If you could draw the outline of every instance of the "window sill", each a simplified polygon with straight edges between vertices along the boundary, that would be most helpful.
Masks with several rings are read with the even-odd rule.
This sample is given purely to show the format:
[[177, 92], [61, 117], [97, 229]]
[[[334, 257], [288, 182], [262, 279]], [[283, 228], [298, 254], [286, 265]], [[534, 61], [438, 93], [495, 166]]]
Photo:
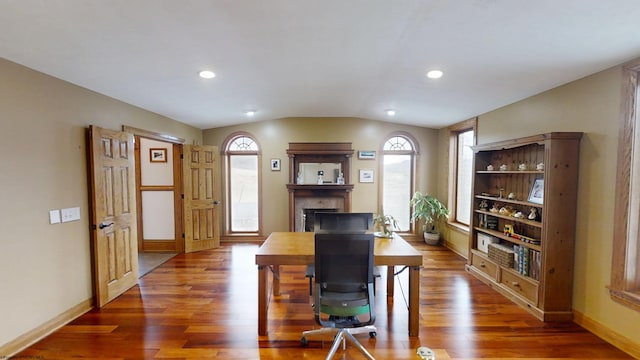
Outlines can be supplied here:
[[632, 292], [627, 291], [623, 291], [609, 288], [610, 296], [614, 301], [619, 303], [636, 311], [640, 311], [640, 294]]
[[448, 222], [447, 225], [451, 228], [460, 232], [468, 234], [469, 232], [469, 226], [461, 223], [453, 222]]

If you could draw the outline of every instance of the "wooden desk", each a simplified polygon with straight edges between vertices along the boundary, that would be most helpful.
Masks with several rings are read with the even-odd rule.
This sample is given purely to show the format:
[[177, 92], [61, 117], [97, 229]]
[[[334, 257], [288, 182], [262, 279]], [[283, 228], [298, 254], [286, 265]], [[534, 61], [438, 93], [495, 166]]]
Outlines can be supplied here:
[[[268, 311], [268, 279], [269, 267], [274, 272], [273, 283], [273, 295], [279, 295], [279, 265], [306, 265], [314, 262], [314, 232], [274, 232], [265, 241], [256, 254], [256, 263], [258, 267], [258, 335], [267, 335]], [[387, 296], [392, 298], [394, 291], [394, 265], [409, 265], [409, 307], [408, 326], [409, 336], [418, 336], [419, 320], [419, 289], [420, 285], [419, 272], [422, 265], [422, 254], [415, 249], [404, 239], [396, 235], [392, 239], [376, 238], [374, 250], [374, 265], [379, 266], [387, 266]]]

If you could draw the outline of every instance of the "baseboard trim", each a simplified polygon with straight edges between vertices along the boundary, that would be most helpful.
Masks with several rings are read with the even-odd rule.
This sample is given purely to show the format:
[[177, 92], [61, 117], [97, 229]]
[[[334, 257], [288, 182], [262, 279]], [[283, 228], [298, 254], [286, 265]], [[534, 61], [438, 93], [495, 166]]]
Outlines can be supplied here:
[[573, 309], [573, 321], [577, 324], [591, 332], [605, 341], [634, 357], [640, 359], [640, 345], [596, 321]]
[[34, 329], [1, 346], [0, 347], [0, 359], [9, 358], [44, 338], [68, 323], [91, 310], [94, 303], [93, 298], [90, 298], [76, 305], [57, 316]]
[[443, 240], [442, 243], [443, 246], [465, 259], [468, 259], [467, 248], [463, 249], [459, 249], [456, 245], [455, 243], [447, 241], [448, 240]]

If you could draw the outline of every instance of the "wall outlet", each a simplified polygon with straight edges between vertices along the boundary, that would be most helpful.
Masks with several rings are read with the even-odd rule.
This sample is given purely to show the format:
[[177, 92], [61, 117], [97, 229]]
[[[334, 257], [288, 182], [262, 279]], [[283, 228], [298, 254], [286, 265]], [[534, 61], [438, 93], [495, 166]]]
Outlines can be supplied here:
[[78, 207], [75, 207], [71, 208], [66, 208], [61, 210], [62, 220], [62, 222], [68, 222], [73, 221], [80, 220], [80, 208]]
[[49, 216], [50, 224], [57, 224], [61, 222], [60, 210], [56, 209], [57, 210], [50, 210], [49, 212]]

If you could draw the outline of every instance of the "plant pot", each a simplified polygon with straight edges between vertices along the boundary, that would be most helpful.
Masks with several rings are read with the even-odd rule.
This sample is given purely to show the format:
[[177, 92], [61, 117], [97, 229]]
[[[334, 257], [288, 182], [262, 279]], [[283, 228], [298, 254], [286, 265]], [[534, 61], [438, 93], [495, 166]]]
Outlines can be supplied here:
[[440, 233], [436, 232], [424, 232], [424, 239], [426, 244], [431, 245], [438, 245], [439, 243], [440, 237]]

